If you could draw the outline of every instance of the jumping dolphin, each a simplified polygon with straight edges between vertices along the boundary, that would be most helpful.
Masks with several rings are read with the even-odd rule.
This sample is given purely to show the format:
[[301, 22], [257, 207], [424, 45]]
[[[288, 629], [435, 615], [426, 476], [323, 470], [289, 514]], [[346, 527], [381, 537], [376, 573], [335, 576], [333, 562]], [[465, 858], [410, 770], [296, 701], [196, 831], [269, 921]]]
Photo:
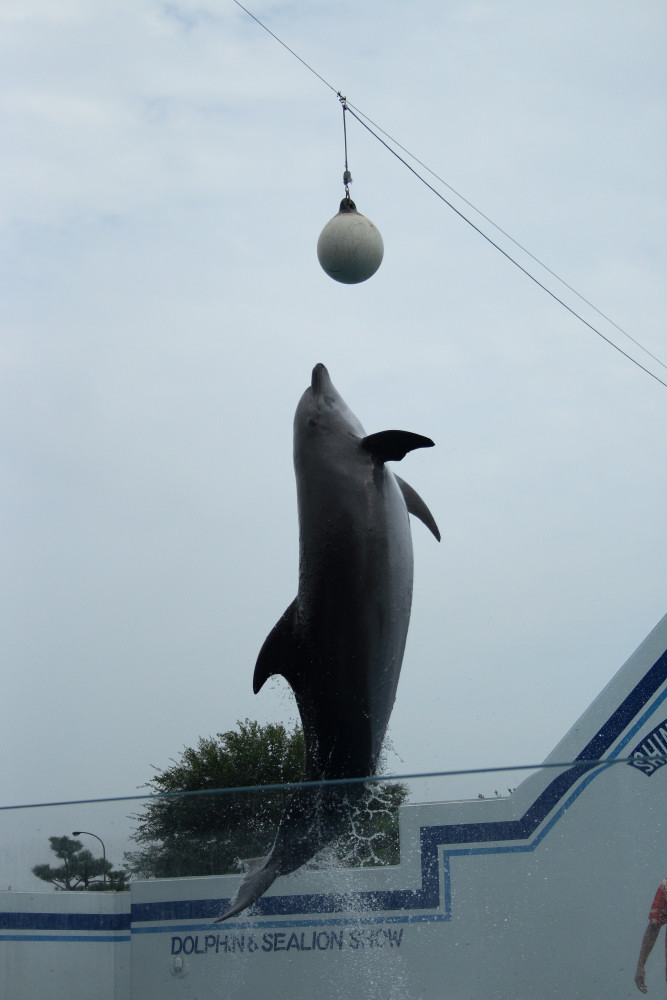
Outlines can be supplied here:
[[[385, 462], [402, 459], [411, 449], [433, 446], [433, 440], [410, 432], [389, 430], [367, 436], [362, 426], [336, 390], [323, 363], [314, 366], [311, 383], [298, 404], [294, 421], [294, 453], [300, 533], [299, 593], [264, 641], [255, 666], [253, 688], [256, 694], [269, 676], [282, 673], [293, 689], [303, 725], [306, 748], [305, 781], [366, 777], [374, 774], [394, 702], [408, 630], [412, 599], [413, 555], [408, 513], [420, 518], [439, 541], [441, 536], [429, 510], [416, 492], [387, 468]], [[271, 853], [248, 871], [229, 910], [219, 920], [235, 915], [257, 900], [277, 877], [296, 870], [345, 829], [355, 802], [363, 795], [363, 783], [347, 786], [298, 788], [286, 806]]]

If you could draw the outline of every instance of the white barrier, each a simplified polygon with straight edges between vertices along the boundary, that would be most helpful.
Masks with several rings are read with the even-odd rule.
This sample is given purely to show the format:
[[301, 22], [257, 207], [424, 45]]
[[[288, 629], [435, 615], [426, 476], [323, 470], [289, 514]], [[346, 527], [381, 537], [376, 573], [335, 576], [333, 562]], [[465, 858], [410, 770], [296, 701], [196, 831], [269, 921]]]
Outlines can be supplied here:
[[[638, 996], [632, 977], [653, 894], [667, 871], [665, 790], [667, 750], [667, 615], [552, 753], [545, 765], [505, 798], [409, 805], [401, 810], [401, 865], [385, 869], [303, 870], [278, 880], [250, 911], [220, 925], [214, 922], [238, 886], [238, 876], [134, 882], [129, 918], [126, 894], [33, 894], [28, 908], [17, 893], [2, 893], [3, 922], [0, 934], [10, 959], [3, 964], [2, 997], [14, 1000], [30, 997], [153, 1000], [270, 997], [274, 1000], [349, 1000], [461, 1000], [499, 998], [517, 1000], [614, 1000]], [[665, 996], [665, 960], [661, 943], [648, 963], [647, 983], [652, 996]], [[67, 915], [66, 923], [48, 926], [50, 915]], [[127, 952], [131, 954], [131, 993], [127, 976]], [[103, 924], [90, 923], [96, 913]]]
[[[517, 1000], [617, 1000], [638, 995], [632, 978], [652, 896], [667, 871], [665, 777], [659, 754], [667, 754], [667, 616], [556, 748], [546, 763], [575, 762], [562, 767], [546, 767], [523, 782], [510, 797], [404, 807], [401, 817], [401, 864], [397, 868], [317, 872], [303, 870], [277, 881], [251, 912], [219, 925], [212, 922], [225, 908], [239, 881], [233, 877], [137, 883], [133, 888], [132, 1000], [189, 996], [240, 998], [269, 994], [272, 998], [417, 998], [461, 1000], [496, 997]], [[648, 983], [652, 992], [664, 992], [665, 960], [659, 953], [650, 959]], [[636, 754], [637, 764], [618, 763]]]
[[0, 895], [0, 995], [5, 1000], [129, 1000], [130, 994], [130, 893], [68, 892], [25, 892], [3, 891]]

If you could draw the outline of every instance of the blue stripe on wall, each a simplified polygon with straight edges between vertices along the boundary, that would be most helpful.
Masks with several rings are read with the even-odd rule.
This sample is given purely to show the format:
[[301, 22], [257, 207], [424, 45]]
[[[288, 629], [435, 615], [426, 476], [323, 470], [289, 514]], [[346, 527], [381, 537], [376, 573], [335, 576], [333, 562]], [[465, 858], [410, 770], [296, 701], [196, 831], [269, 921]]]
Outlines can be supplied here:
[[90, 931], [130, 931], [130, 913], [116, 914], [77, 914], [0, 912], [0, 932], [8, 930]]
[[85, 934], [77, 935], [47, 934], [0, 934], [0, 941], [23, 942], [44, 942], [59, 943], [63, 942], [86, 943], [111, 943], [115, 944], [132, 941], [130, 934], [98, 935], [89, 935]]

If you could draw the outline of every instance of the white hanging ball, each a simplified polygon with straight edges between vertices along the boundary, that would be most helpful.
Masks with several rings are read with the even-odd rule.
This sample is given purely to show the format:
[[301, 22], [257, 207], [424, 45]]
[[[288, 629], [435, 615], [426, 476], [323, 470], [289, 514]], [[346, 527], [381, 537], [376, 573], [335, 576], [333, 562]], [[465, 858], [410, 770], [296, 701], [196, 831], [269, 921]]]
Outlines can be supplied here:
[[326, 224], [319, 237], [317, 245], [317, 254], [319, 262], [325, 272], [336, 281], [349, 284], [364, 282], [378, 270], [383, 258], [384, 248], [381, 235], [372, 222], [357, 211], [354, 202], [346, 197], [341, 203], [339, 212]]

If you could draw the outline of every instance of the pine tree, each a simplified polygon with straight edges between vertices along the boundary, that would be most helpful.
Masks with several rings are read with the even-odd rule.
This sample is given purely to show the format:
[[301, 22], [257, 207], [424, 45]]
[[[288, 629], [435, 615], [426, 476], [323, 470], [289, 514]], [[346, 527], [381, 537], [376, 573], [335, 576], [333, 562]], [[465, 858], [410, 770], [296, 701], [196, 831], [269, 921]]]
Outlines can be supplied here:
[[47, 864], [40, 864], [33, 867], [31, 872], [38, 878], [52, 884], [59, 890], [80, 891], [86, 890], [97, 891], [123, 891], [126, 887], [126, 874], [122, 871], [114, 871], [112, 864], [104, 858], [95, 858], [89, 850], [83, 848], [81, 842], [65, 835], [49, 837], [50, 848], [62, 863], [58, 868]]

